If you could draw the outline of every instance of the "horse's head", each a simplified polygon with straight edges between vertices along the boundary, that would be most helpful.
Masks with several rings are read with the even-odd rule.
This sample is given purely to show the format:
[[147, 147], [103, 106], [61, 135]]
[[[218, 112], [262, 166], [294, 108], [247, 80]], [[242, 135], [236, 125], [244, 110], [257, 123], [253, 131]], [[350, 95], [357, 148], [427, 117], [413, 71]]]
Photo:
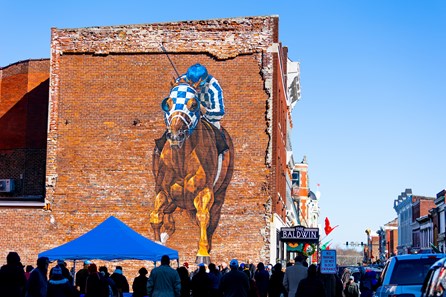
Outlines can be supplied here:
[[186, 83], [180, 83], [171, 89], [169, 97], [165, 98], [162, 102], [161, 106], [165, 114], [165, 120], [167, 128], [167, 138], [169, 141], [172, 148], [181, 148], [184, 142], [191, 134], [194, 130], [200, 118], [200, 104], [197, 98], [197, 91], [193, 87]]

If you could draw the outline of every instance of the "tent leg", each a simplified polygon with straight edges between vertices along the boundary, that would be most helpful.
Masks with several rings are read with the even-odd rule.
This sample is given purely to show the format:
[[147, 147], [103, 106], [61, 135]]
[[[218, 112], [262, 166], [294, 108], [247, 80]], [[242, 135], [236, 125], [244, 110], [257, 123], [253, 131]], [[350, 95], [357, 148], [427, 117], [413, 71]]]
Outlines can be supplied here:
[[76, 260], [73, 260], [73, 266], [70, 273], [71, 273], [73, 281], [72, 287], [73, 286], [75, 285], [76, 266]]

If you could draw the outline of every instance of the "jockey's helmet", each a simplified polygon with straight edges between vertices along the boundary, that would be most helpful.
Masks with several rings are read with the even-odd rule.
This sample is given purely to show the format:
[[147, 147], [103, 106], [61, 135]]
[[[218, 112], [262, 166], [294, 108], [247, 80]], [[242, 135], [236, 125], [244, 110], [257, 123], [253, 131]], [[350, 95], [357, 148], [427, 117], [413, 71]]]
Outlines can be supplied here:
[[194, 83], [195, 83], [201, 80], [203, 82], [205, 81], [208, 76], [208, 72], [205, 66], [202, 65], [198, 63], [189, 67], [186, 74], [186, 78]]

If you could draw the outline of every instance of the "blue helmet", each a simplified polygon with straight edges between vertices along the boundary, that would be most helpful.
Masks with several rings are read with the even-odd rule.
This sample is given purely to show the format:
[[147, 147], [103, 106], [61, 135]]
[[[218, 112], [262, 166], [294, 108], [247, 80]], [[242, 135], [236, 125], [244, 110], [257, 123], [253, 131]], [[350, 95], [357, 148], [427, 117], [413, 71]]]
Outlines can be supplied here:
[[189, 67], [186, 74], [186, 78], [194, 83], [198, 82], [201, 79], [203, 82], [208, 76], [208, 72], [205, 66], [202, 65], [198, 63]]

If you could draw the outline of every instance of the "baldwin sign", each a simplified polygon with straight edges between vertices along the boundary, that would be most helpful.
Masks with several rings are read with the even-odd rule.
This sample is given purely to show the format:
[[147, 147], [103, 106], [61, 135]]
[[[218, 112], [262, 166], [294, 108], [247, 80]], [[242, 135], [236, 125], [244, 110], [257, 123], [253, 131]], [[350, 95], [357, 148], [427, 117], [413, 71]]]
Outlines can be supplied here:
[[319, 228], [306, 228], [303, 226], [297, 226], [293, 227], [282, 227], [280, 231], [280, 240], [283, 242], [298, 242], [313, 243], [317, 244], [319, 241]]

